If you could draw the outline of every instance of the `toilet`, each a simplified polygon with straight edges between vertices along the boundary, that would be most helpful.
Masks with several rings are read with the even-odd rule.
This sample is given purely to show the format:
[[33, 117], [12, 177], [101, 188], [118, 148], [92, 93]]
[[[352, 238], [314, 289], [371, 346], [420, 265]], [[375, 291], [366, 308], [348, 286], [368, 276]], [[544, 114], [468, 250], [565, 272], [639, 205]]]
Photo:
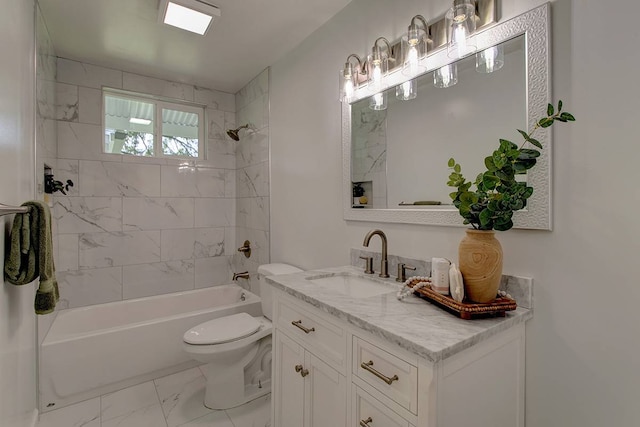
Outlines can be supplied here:
[[196, 326], [187, 331], [183, 337], [183, 347], [192, 359], [207, 364], [202, 366], [206, 379], [206, 387], [204, 405], [211, 409], [227, 409], [238, 406], [269, 393], [271, 389], [271, 362], [272, 306], [271, 287], [265, 281], [265, 276], [296, 273], [303, 271], [291, 265], [274, 263], [259, 266], [258, 271], [260, 293], [263, 316], [253, 317], [246, 313], [239, 313], [215, 319]]

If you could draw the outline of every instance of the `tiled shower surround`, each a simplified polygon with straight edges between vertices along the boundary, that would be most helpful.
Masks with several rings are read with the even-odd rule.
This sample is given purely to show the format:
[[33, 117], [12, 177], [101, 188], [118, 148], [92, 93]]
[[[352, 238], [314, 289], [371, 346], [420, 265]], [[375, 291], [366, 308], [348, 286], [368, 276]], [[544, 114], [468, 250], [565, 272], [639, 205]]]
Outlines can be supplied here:
[[[57, 159], [54, 169], [55, 179], [63, 181], [70, 179], [75, 183], [66, 196], [56, 192], [53, 211], [56, 222], [57, 253], [56, 264], [61, 296], [59, 308], [76, 307], [218, 285], [230, 282], [233, 271], [244, 269], [255, 271], [259, 263], [268, 261], [268, 69], [236, 95], [59, 58], [55, 91], [57, 136]], [[207, 105], [207, 155], [206, 160], [160, 159], [102, 153], [102, 87], [121, 89]], [[238, 143], [227, 137], [225, 130], [236, 126], [236, 122], [250, 122], [254, 130]], [[245, 261], [235, 250], [246, 238], [252, 242], [253, 252], [250, 260]]]

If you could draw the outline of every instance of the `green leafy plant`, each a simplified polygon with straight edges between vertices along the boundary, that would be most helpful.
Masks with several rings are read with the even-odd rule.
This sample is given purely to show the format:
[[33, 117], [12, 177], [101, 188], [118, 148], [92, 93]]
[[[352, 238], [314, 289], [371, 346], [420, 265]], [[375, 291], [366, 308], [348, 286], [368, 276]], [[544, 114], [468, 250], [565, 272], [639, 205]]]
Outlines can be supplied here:
[[[525, 140], [520, 147], [512, 142], [504, 139], [500, 139], [500, 146], [490, 156], [486, 157], [484, 162], [487, 170], [479, 174], [474, 182], [467, 181], [463, 175], [461, 166], [453, 158], [449, 159], [448, 166], [451, 170], [447, 186], [458, 188], [456, 192], [449, 193], [454, 205], [464, 219], [464, 224], [471, 224], [475, 229], [504, 231], [513, 228], [512, 216], [514, 212], [524, 208], [528, 199], [533, 193], [534, 189], [523, 182], [516, 180], [516, 175], [524, 174], [536, 164], [541, 152], [534, 148], [525, 148], [528, 144], [539, 149], [543, 148], [541, 143], [533, 137], [537, 129], [551, 127], [556, 122], [570, 122], [575, 121], [574, 115], [562, 111], [562, 101], [558, 101], [557, 109], [550, 103], [547, 109], [547, 117], [539, 119], [529, 133], [522, 130], [517, 130]], [[475, 191], [471, 188], [475, 184]]]

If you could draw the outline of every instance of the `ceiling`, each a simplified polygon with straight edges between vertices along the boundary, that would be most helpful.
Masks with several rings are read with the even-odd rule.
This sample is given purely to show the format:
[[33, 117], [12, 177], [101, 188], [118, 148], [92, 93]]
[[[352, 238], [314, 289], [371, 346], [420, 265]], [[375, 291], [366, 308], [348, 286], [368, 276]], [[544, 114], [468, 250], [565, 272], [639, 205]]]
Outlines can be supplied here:
[[42, 13], [58, 56], [137, 73], [210, 88], [234, 94], [267, 67], [274, 63], [347, 5], [352, 0], [206, 0], [221, 9], [221, 14], [205, 37], [158, 23], [158, 0], [38, 0]]

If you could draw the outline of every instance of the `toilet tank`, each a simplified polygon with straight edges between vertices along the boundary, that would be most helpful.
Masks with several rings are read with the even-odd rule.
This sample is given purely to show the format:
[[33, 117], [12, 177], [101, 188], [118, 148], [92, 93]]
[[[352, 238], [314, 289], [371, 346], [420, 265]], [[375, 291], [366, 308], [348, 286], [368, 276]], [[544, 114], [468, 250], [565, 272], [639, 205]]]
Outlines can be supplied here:
[[289, 274], [304, 271], [291, 265], [280, 263], [274, 263], [272, 264], [267, 264], [259, 266], [257, 272], [258, 272], [260, 293], [263, 315], [271, 320], [272, 318], [272, 287], [266, 283], [265, 276]]

